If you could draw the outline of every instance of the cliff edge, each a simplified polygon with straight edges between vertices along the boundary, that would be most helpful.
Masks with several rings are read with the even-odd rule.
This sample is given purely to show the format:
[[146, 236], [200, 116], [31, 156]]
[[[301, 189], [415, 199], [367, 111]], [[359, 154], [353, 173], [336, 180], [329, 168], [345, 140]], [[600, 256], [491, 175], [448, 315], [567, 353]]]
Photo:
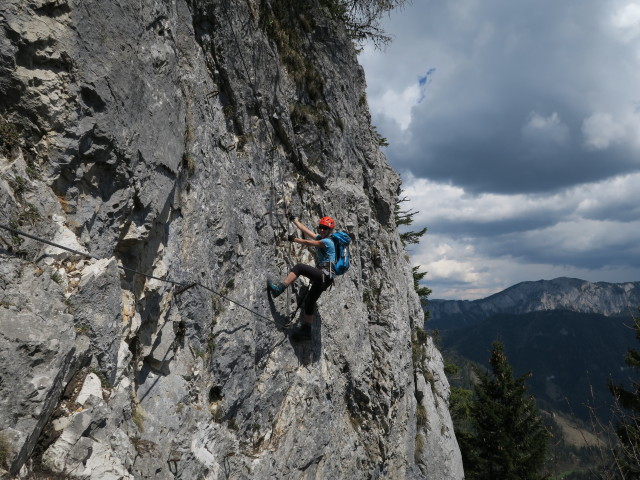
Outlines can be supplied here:
[[[151, 478], [334, 478], [463, 478], [462, 465], [447, 406], [449, 391], [440, 355], [430, 339], [416, 333], [424, 318], [413, 287], [411, 269], [397, 233], [393, 213], [400, 182], [379, 150], [379, 138], [371, 126], [364, 89], [365, 80], [350, 39], [339, 20], [335, 2], [189, 0], [124, 2], [91, 0], [5, 0], [0, 9], [0, 224], [90, 255], [79, 255], [6, 230], [0, 231], [0, 456], [5, 477], [42, 478], [48, 475], [90, 479]], [[265, 292], [266, 277], [280, 278], [295, 262], [311, 262], [309, 252], [285, 241], [292, 229], [284, 210], [294, 211], [307, 226], [330, 214], [353, 239], [351, 269], [321, 297], [311, 342], [291, 343], [285, 332], [302, 290], [298, 287], [273, 300]]]

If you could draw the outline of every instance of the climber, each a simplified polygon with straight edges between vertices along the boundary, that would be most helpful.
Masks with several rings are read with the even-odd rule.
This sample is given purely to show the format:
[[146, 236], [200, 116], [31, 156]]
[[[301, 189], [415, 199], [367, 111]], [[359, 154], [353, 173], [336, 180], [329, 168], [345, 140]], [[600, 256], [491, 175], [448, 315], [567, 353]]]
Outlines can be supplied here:
[[330, 217], [326, 216], [320, 219], [317, 227], [318, 235], [313, 232], [293, 216], [288, 217], [294, 224], [308, 239], [296, 237], [292, 234], [288, 235], [288, 241], [311, 247], [316, 247], [316, 267], [303, 264], [297, 264], [293, 267], [282, 283], [275, 283], [271, 280], [267, 281], [268, 290], [274, 298], [278, 296], [301, 275], [307, 277], [311, 282], [310, 289], [305, 298], [303, 307], [304, 311], [303, 320], [298, 328], [291, 332], [291, 338], [295, 340], [307, 340], [311, 338], [311, 329], [316, 302], [322, 293], [333, 284], [334, 273], [332, 267], [336, 253], [335, 244], [329, 237], [335, 226], [335, 221]]

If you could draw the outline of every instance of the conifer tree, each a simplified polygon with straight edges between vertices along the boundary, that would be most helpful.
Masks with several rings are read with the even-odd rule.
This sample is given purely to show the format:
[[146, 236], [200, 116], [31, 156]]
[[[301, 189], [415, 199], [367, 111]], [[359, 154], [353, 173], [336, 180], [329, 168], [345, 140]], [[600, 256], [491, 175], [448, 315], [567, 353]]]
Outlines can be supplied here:
[[525, 383], [526, 374], [514, 379], [512, 368], [508, 362], [501, 342], [495, 341], [493, 345], [490, 361], [491, 375], [487, 372], [475, 369], [480, 381], [474, 388], [474, 399], [472, 403], [470, 421], [472, 430], [465, 439], [465, 472], [468, 479], [488, 480], [493, 479], [525, 479], [529, 480], [542, 478], [541, 471], [545, 457], [549, 436], [533, 397], [527, 394]]
[[[394, 211], [395, 222], [397, 227], [413, 225], [414, 217], [418, 212], [411, 210], [401, 210], [400, 204], [408, 201], [407, 196], [397, 200]], [[419, 243], [420, 239], [425, 235], [427, 228], [425, 227], [417, 231], [407, 231], [400, 233], [400, 238], [404, 246]]]
[[330, 10], [330, 12], [342, 20], [351, 36], [356, 43], [361, 44], [368, 40], [372, 42], [374, 46], [380, 48], [390, 43], [391, 38], [384, 30], [381, 25], [381, 19], [392, 10], [402, 7], [406, 2], [406, 0], [321, 0], [321, 4]]
[[[428, 304], [428, 297], [432, 291], [427, 287], [420, 285], [420, 281], [426, 276], [427, 272], [423, 272], [419, 271], [421, 265], [412, 267], [412, 271], [414, 283], [414, 288], [418, 295], [425, 314], [425, 321], [429, 318]], [[413, 218], [418, 212], [410, 210], [400, 210], [400, 204], [409, 200], [405, 196], [397, 201], [394, 212], [395, 219], [397, 227], [413, 225]], [[417, 244], [427, 231], [426, 227], [416, 231], [411, 230], [400, 232], [400, 239], [404, 247], [413, 244]]]
[[[609, 382], [609, 388], [621, 408], [618, 414], [618, 423], [616, 431], [619, 441], [619, 445], [615, 452], [616, 465], [625, 478], [640, 478], [640, 382], [631, 380], [631, 385], [628, 389], [622, 386], [616, 386]], [[631, 348], [625, 357], [625, 364], [637, 371], [640, 367], [640, 351]], [[640, 318], [634, 318], [636, 338], [640, 342]]]

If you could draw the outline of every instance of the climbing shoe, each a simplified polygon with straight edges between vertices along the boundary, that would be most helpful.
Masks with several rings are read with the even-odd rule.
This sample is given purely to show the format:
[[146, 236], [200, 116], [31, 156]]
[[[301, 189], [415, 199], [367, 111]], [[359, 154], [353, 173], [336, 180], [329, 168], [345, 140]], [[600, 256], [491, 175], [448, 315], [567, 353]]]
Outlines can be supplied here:
[[311, 334], [311, 325], [307, 323], [303, 323], [291, 331], [290, 334], [291, 339], [295, 341], [301, 341], [310, 340], [312, 335]]
[[273, 280], [268, 280], [267, 283], [267, 287], [269, 291], [270, 291], [273, 298], [275, 298], [282, 294], [286, 288], [286, 286], [282, 283], [277, 284], [272, 281]]

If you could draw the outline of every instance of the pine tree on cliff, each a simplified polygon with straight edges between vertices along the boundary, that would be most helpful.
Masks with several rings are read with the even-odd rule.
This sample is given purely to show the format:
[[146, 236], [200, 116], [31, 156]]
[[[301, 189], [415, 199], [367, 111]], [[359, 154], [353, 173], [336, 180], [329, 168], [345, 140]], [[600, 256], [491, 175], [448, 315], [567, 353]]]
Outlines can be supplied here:
[[[428, 272], [418, 270], [422, 267], [418, 265], [412, 267], [412, 271], [414, 284], [414, 288], [418, 295], [424, 311], [424, 320], [428, 320], [429, 315], [428, 304], [428, 298], [432, 291], [427, 287], [420, 284], [420, 281], [425, 277]], [[401, 210], [400, 204], [408, 201], [407, 196], [397, 200], [394, 211], [394, 214], [397, 227], [407, 227], [412, 225], [414, 221], [413, 217], [419, 212], [408, 210]], [[427, 231], [426, 227], [416, 231], [410, 229], [400, 233], [400, 239], [403, 245], [406, 246], [419, 243], [421, 239]]]
[[512, 368], [508, 362], [501, 342], [495, 341], [493, 345], [490, 361], [491, 375], [487, 372], [475, 369], [480, 381], [474, 388], [474, 398], [471, 409], [471, 423], [472, 431], [466, 440], [467, 446], [465, 470], [467, 479], [525, 479], [530, 480], [544, 477], [540, 474], [544, 462], [549, 435], [544, 425], [538, 409], [532, 396], [528, 395], [525, 383], [526, 374], [514, 379]]
[[[619, 440], [619, 445], [615, 452], [615, 458], [617, 467], [626, 478], [640, 478], [640, 382], [632, 380], [630, 389], [620, 386], [616, 386], [609, 382], [609, 387], [617, 402], [620, 407], [619, 414], [619, 422], [616, 428], [616, 433]], [[640, 369], [640, 351], [631, 348], [625, 357], [625, 364], [635, 370]], [[634, 317], [636, 339], [640, 341], [640, 318]]]

